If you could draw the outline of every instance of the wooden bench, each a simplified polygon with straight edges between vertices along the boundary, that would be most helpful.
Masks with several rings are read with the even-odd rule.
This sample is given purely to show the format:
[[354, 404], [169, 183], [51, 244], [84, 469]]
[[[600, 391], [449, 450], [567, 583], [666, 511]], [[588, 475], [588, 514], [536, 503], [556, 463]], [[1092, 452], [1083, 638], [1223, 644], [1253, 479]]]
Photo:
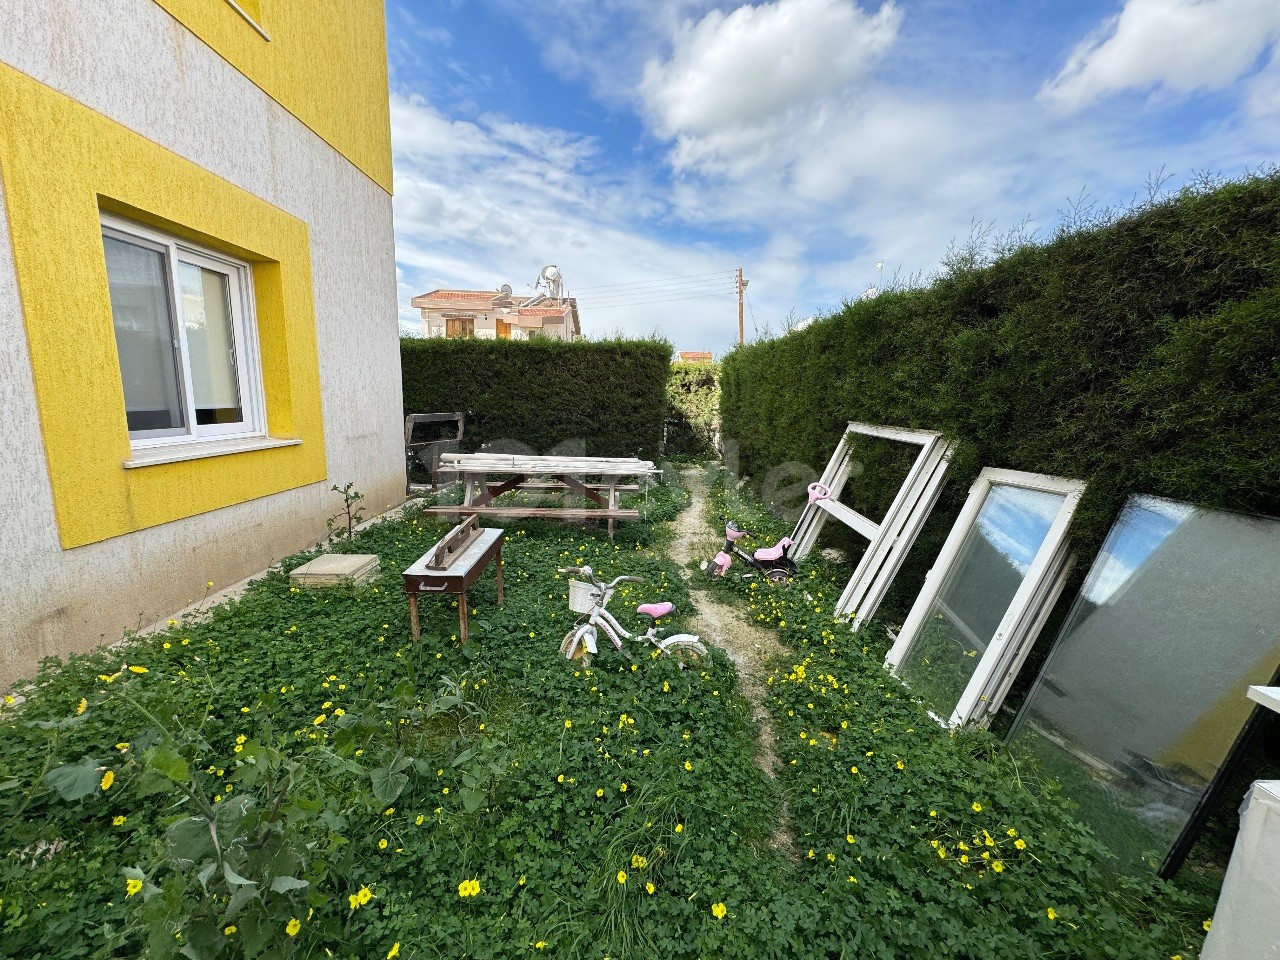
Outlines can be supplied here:
[[460, 639], [465, 645], [468, 638], [468, 606], [467, 591], [479, 578], [491, 560], [497, 559], [495, 568], [498, 606], [503, 604], [503, 570], [502, 549], [504, 542], [504, 530], [499, 528], [480, 528], [474, 516], [455, 528], [403, 573], [404, 589], [409, 599], [412, 637], [416, 640], [420, 634], [418, 600], [419, 595], [447, 593], [458, 595]]
[[479, 507], [459, 504], [450, 506], [437, 506], [422, 508], [423, 513], [450, 516], [468, 515], [518, 519], [528, 517], [574, 520], [631, 520], [640, 518], [640, 510], [630, 508], [565, 508], [557, 507], [485, 506]]

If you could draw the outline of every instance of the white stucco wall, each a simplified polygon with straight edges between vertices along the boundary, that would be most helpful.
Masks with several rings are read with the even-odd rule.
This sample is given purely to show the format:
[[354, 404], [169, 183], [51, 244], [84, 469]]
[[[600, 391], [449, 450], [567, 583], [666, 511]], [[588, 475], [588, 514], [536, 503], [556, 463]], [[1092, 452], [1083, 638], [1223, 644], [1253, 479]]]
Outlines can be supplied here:
[[[391, 197], [150, 0], [97, 0], [90, 2], [0, 0], [0, 60], [309, 223], [328, 474], [327, 481], [72, 550], [62, 550], [57, 532], [4, 207], [0, 202], [0, 562], [0, 689], [31, 673], [39, 659], [118, 640], [122, 631], [148, 624], [202, 596], [210, 579], [220, 588], [316, 541], [342, 502], [328, 487], [354, 480], [372, 514], [404, 500], [402, 407]], [[67, 337], [76, 336], [75, 311], [67, 317]]]

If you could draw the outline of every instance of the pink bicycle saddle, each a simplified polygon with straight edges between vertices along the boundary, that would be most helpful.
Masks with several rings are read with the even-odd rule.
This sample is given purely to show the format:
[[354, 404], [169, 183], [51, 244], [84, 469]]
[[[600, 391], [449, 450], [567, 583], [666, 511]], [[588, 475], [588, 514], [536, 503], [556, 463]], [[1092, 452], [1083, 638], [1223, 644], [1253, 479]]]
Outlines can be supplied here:
[[770, 548], [762, 548], [755, 551], [753, 556], [757, 560], [763, 562], [772, 562], [782, 558], [786, 548], [790, 546], [793, 541], [789, 538], [783, 538], [778, 544]]
[[637, 613], [644, 614], [656, 619], [663, 617], [673, 611], [675, 607], [674, 603], [668, 601], [666, 602], [641, 604], [637, 608]]

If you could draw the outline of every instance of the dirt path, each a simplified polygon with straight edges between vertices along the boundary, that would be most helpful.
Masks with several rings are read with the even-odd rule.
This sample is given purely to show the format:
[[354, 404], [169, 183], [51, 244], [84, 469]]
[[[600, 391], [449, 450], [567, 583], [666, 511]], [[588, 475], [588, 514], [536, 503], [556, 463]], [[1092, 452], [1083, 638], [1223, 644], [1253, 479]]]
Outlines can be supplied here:
[[[692, 594], [697, 613], [689, 629], [705, 640], [724, 650], [737, 667], [742, 695], [748, 702], [759, 731], [759, 749], [756, 759], [757, 765], [772, 779], [775, 775], [778, 762], [774, 747], [776, 740], [770, 716], [765, 706], [768, 696], [766, 680], [768, 675], [767, 658], [789, 652], [772, 633], [748, 621], [740, 610], [720, 602], [703, 590]], [[707, 492], [707, 482], [704, 470], [681, 471], [682, 478], [692, 497], [691, 505], [680, 514], [674, 524], [674, 537], [669, 549], [671, 557], [682, 566], [713, 557], [722, 544], [709, 531], [703, 517]], [[771, 844], [794, 858], [795, 853], [785, 801], [779, 823]]]

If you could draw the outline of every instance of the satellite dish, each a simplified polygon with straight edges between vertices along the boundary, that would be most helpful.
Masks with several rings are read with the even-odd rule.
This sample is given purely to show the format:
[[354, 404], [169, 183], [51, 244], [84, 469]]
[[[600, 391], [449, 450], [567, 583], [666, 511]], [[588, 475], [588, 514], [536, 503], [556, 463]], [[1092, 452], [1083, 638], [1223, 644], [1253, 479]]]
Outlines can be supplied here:
[[512, 294], [512, 288], [510, 284], [503, 284], [500, 288], [500, 293], [505, 297], [510, 297]]

